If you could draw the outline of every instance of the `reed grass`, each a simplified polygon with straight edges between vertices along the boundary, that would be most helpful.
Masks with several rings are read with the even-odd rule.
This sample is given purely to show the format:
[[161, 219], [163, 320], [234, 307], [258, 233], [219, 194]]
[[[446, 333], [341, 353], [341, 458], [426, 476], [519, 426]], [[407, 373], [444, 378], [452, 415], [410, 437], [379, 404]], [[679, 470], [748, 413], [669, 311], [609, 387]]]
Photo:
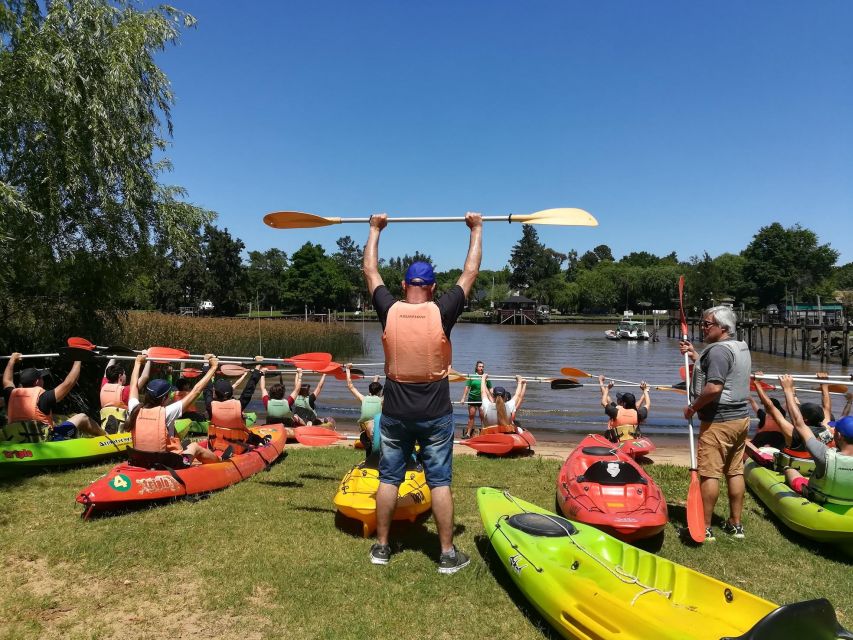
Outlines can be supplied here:
[[337, 359], [364, 353], [361, 335], [351, 328], [337, 323], [318, 323], [276, 319], [268, 320], [177, 316], [151, 312], [130, 312], [120, 319], [110, 337], [113, 344], [121, 344], [140, 349], [155, 345], [186, 349], [193, 353], [212, 353], [250, 357], [259, 354], [269, 357], [278, 357], [318, 351], [333, 353]]

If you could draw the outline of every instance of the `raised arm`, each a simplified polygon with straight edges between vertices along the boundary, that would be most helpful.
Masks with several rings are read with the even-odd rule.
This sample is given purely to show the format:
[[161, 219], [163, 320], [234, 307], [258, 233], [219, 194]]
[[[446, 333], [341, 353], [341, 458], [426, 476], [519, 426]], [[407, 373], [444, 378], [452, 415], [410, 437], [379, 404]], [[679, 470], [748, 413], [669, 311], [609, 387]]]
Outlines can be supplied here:
[[468, 212], [465, 217], [465, 221], [470, 230], [469, 247], [462, 273], [458, 279], [457, 283], [463, 290], [467, 299], [478, 275], [481, 262], [482, 252], [482, 216], [478, 213]]
[[518, 407], [523, 398], [524, 392], [526, 385], [524, 378], [519, 375], [515, 376], [517, 384], [516, 389], [512, 399], [516, 407]]
[[822, 401], [821, 403], [825, 416], [832, 416], [832, 401], [829, 392], [828, 372], [817, 372], [816, 377], [823, 382], [821, 382], [820, 386]]
[[518, 399], [515, 404], [516, 412], [520, 407], [524, 400], [528, 384], [528, 381], [525, 379], [521, 379], [521, 387], [518, 393]]
[[651, 409], [650, 393], [649, 386], [645, 381], [641, 381], [640, 387], [642, 392], [642, 396], [639, 402], [638, 408], [646, 407], [647, 411]]
[[[760, 383], [756, 380], [755, 389], [757, 394], [766, 412], [775, 422], [780, 428], [783, 434], [787, 446], [790, 446], [793, 437], [794, 427], [782, 414], [777, 407], [773, 404]], [[757, 370], [754, 375], [760, 377], [763, 372]], [[797, 403], [792, 400], [793, 404]], [[791, 395], [793, 396], [793, 389]]]
[[75, 361], [70, 371], [63, 382], [54, 389], [55, 398], [57, 402], [62, 401], [70, 392], [76, 384], [79, 378], [81, 369], [81, 361]]
[[302, 369], [297, 367], [296, 374], [294, 380], [294, 386], [290, 396], [291, 399], [295, 399], [301, 386], [302, 378]]
[[608, 406], [612, 403], [612, 401], [609, 395], [609, 391], [613, 385], [612, 381], [605, 386], [605, 375], [599, 375], [599, 384], [601, 392], [601, 398], [600, 402], [601, 406], [606, 408]]
[[481, 377], [481, 398], [491, 403], [494, 403], [494, 397], [491, 391], [488, 387], [487, 381], [488, 377], [488, 373], [484, 373]]
[[214, 356], [210, 356], [208, 360], [209, 367], [207, 371], [204, 375], [195, 385], [185, 397], [181, 399], [183, 412], [187, 411], [193, 407], [196, 399], [207, 386], [214, 376], [218, 366], [218, 359]]
[[351, 376], [351, 371], [352, 363], [347, 363], [344, 367], [346, 374], [346, 383], [348, 388], [351, 393], [359, 402], [363, 402], [363, 396], [355, 387], [352, 381]]
[[14, 368], [17, 362], [21, 360], [22, 353], [16, 352], [13, 353], [8, 361], [3, 374], [3, 388], [14, 387]]
[[139, 399], [139, 392], [141, 391], [142, 385], [139, 384], [140, 370], [142, 366], [147, 360], [147, 355], [143, 353], [137, 355], [135, 359], [131, 375], [129, 387], [129, 400], [134, 399], [138, 401]]
[[851, 408], [853, 408], [853, 392], [848, 391], [845, 395], [846, 402], [842, 411], [842, 417], [850, 415], [851, 411]]
[[378, 265], [378, 244], [380, 234], [387, 224], [387, 213], [373, 214], [370, 218], [369, 236], [364, 249], [363, 260], [363, 272], [368, 291], [371, 299], [376, 288], [384, 284], [379, 272]]
[[[143, 368], [139, 377], [137, 388], [140, 392], [144, 388], [150, 378], [151, 366], [151, 361], [146, 360]], [[147, 351], [143, 351], [143, 354], [147, 355]]]
[[318, 383], [315, 388], [314, 392], [313, 392], [315, 399], [318, 398], [323, 388], [326, 378], [326, 374], [322, 374]]
[[794, 382], [791, 376], [786, 374], [779, 377], [779, 382], [783, 389], [786, 399], [793, 425], [804, 444], [810, 439], [815, 437], [812, 431], [805, 423], [802, 417], [798, 403], [795, 401]]

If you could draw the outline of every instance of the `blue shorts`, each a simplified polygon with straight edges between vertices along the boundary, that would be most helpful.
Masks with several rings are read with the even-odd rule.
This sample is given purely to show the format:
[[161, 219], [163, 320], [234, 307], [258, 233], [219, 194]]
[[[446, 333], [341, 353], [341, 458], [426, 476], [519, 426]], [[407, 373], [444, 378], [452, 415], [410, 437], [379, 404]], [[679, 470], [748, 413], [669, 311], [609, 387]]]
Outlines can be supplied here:
[[420, 445], [420, 457], [423, 463], [427, 485], [432, 489], [436, 487], [449, 486], [452, 480], [452, 456], [455, 428], [453, 414], [449, 413], [445, 416], [430, 420], [399, 420], [383, 414], [380, 421], [381, 439], [381, 454], [379, 466], [379, 477], [381, 482], [398, 486], [404, 481], [407, 463], [411, 458], [416, 442]]

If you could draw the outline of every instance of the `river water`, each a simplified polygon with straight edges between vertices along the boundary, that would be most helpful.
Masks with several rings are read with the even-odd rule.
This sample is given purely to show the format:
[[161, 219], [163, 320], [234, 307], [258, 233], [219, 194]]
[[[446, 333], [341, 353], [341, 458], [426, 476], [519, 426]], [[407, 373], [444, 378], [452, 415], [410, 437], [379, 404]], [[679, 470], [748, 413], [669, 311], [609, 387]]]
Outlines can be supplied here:
[[[569, 367], [630, 381], [644, 380], [654, 385], [671, 385], [680, 381], [679, 368], [684, 364], [676, 340], [662, 337], [660, 342], [612, 341], [605, 339], [603, 325], [568, 325], [508, 326], [460, 323], [452, 329], [453, 367], [463, 373], [472, 373], [476, 360], [483, 360], [490, 376], [512, 376], [516, 375], [564, 378], [559, 369]], [[523, 425], [535, 429], [569, 432], [584, 432], [603, 429], [605, 421], [597, 378], [577, 379], [588, 387], [565, 390], [552, 390], [549, 383], [530, 382], [519, 417]], [[682, 412], [687, 396], [675, 392], [651, 391], [652, 407], [644, 430], [649, 433], [678, 433], [687, 430]], [[344, 382], [329, 377], [317, 403], [320, 415], [331, 415], [347, 423], [354, 422], [359, 412], [356, 401], [349, 393]], [[773, 373], [814, 373], [820, 370], [820, 363], [753, 352], [753, 369]], [[382, 362], [381, 325], [375, 321], [355, 325], [363, 334], [367, 353], [357, 358], [358, 363]], [[457, 427], [468, 418], [465, 406], [454, 405]], [[460, 401], [465, 383], [451, 383], [451, 399]], [[834, 396], [834, 412], [839, 413], [844, 403], [844, 396]], [[825, 365], [833, 374], [847, 373], [846, 369], [836, 365]], [[368, 379], [355, 382], [361, 393], [367, 393]], [[515, 388], [515, 381], [492, 382], [506, 387], [512, 393]], [[804, 394], [799, 397], [819, 402], [819, 394]], [[639, 389], [620, 389], [633, 392], [639, 400]], [[364, 370], [383, 372], [381, 366]], [[289, 391], [291, 380], [285, 380]]]

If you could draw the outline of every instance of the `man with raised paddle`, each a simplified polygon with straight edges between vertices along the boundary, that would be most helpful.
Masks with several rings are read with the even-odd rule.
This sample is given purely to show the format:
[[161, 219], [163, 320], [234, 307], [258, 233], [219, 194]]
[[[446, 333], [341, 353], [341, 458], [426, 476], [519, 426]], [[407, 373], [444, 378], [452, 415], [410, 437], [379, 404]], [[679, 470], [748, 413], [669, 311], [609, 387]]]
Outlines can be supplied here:
[[711, 525], [714, 508], [718, 499], [720, 478], [726, 476], [731, 514], [722, 529], [736, 538], [744, 538], [744, 533], [741, 518], [745, 490], [743, 458], [750, 419], [748, 407], [751, 359], [747, 343], [735, 339], [736, 315], [728, 306], [718, 306], [705, 310], [701, 326], [706, 346], [700, 355], [688, 340], [680, 343], [681, 353], [687, 355], [693, 362], [700, 361], [692, 377], [692, 402], [684, 409], [684, 415], [689, 421], [695, 413], [701, 421], [698, 451], [698, 470], [705, 523], [705, 542], [715, 541]]
[[407, 464], [418, 442], [427, 483], [432, 493], [433, 510], [441, 548], [438, 569], [441, 574], [453, 574], [467, 565], [471, 559], [453, 545], [453, 499], [451, 490], [454, 425], [448, 378], [452, 357], [450, 331], [463, 310], [466, 299], [479, 272], [482, 250], [482, 215], [470, 212], [464, 217], [470, 232], [469, 248], [462, 273], [454, 287], [434, 302], [435, 279], [432, 267], [424, 262], [415, 262], [409, 266], [403, 284], [404, 300], [397, 301], [385, 286], [378, 270], [378, 244], [380, 234], [389, 221], [386, 214], [371, 215], [369, 235], [364, 252], [363, 269], [367, 286], [382, 325], [386, 380], [383, 411], [379, 427], [381, 435], [380, 483], [376, 498], [377, 542], [370, 549], [370, 561], [375, 564], [386, 564], [390, 561], [389, 529]]

